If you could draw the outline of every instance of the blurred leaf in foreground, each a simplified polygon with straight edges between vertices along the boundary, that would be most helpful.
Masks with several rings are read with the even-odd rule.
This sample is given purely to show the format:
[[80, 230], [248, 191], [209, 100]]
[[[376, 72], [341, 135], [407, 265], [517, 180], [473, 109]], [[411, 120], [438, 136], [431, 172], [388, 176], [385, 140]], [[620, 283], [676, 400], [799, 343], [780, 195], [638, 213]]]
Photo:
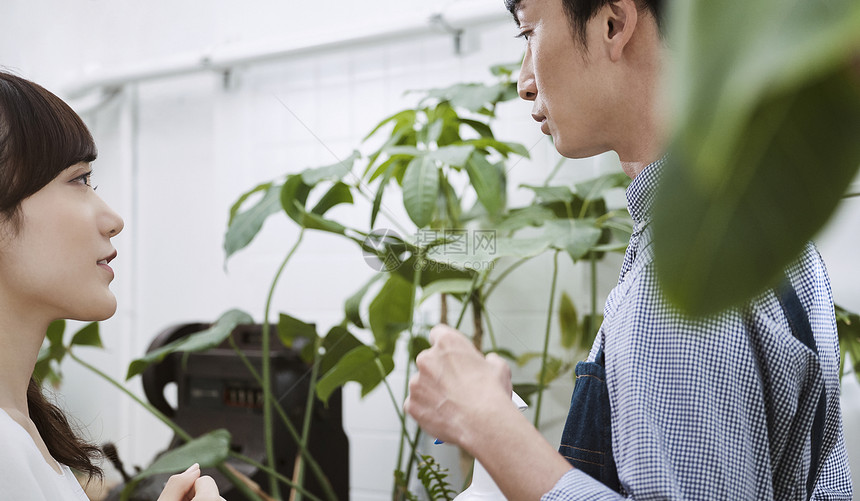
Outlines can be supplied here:
[[677, 56], [673, 83], [675, 134], [654, 210], [655, 262], [668, 298], [692, 314], [707, 314], [738, 304], [777, 282], [784, 268], [829, 218], [860, 165], [860, 75], [856, 65], [860, 49], [860, 3], [855, 0], [761, 0], [753, 3], [743, 0], [688, 0], [672, 3], [670, 26], [676, 30], [670, 43]]

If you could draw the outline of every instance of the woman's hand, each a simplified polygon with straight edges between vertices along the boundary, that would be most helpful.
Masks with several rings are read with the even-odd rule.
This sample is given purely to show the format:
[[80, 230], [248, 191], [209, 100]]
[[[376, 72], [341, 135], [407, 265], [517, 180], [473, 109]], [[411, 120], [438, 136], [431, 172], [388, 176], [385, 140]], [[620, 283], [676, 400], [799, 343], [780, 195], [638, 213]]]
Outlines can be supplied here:
[[226, 501], [220, 495], [217, 486], [212, 478], [208, 476], [200, 476], [200, 466], [195, 463], [184, 472], [179, 474], [172, 475], [168, 480], [160, 496], [157, 501]]
[[419, 354], [416, 360], [418, 371], [410, 380], [408, 397], [403, 407], [419, 424], [425, 431], [446, 442], [456, 443], [468, 449], [475, 437], [475, 432], [485, 427], [484, 421], [505, 412], [515, 408], [511, 401], [511, 375], [507, 364], [495, 354], [484, 356], [460, 333], [447, 325], [438, 325], [432, 329], [429, 335], [432, 347]]

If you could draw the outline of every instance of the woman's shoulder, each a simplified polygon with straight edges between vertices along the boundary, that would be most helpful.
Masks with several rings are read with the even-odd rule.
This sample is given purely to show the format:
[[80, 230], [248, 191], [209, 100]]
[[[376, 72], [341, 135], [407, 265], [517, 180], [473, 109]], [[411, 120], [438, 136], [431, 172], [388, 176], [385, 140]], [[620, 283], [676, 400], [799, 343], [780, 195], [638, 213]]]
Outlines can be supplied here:
[[26, 429], [15, 417], [27, 419], [14, 410], [0, 408], [0, 444], [4, 445], [0, 453], [0, 499], [24, 499], [37, 501], [46, 500], [56, 501], [63, 500], [81, 500], [86, 499], [80, 487], [73, 483], [74, 475], [67, 467], [62, 467], [64, 474], [56, 474], [45, 461]]

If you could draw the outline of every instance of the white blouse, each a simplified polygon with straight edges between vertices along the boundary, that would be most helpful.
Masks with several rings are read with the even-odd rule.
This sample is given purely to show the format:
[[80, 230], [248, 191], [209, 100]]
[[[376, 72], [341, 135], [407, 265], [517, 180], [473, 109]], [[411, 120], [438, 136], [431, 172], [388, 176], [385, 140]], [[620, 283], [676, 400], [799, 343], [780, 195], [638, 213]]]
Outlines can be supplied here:
[[89, 501], [87, 497], [74, 475], [67, 466], [60, 464], [62, 474], [58, 474], [46, 461], [28, 432], [8, 415], [4, 410], [0, 409], [0, 460], [0, 499], [13, 501]]

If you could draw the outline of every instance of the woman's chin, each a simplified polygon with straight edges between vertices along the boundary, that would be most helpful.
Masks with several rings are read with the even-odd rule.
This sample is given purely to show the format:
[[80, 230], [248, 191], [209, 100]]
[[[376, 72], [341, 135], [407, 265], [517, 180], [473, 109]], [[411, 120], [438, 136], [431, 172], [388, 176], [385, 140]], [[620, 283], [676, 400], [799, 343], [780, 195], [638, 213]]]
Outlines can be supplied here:
[[67, 319], [87, 322], [102, 321], [109, 319], [114, 315], [117, 309], [117, 303], [115, 298], [111, 293], [110, 297], [98, 302], [101, 304], [91, 304], [86, 308], [79, 311], [74, 314], [67, 317]]

